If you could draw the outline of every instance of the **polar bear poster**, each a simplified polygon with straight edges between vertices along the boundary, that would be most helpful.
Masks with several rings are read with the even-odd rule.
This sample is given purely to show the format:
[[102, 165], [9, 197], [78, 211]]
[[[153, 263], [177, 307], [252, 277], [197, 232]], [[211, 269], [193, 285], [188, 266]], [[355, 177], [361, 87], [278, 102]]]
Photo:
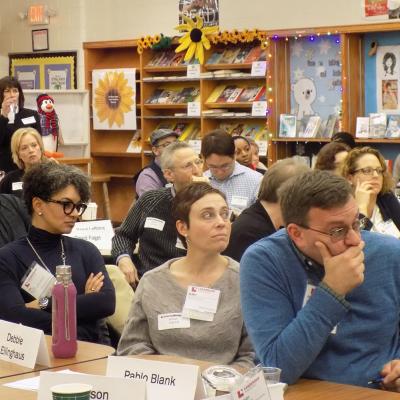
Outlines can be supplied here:
[[295, 101], [297, 105], [297, 119], [299, 120], [306, 116], [314, 115], [315, 113], [311, 104], [315, 101], [317, 93], [316, 92], [316, 87], [313, 80], [309, 78], [302, 78], [292, 85], [293, 94]]

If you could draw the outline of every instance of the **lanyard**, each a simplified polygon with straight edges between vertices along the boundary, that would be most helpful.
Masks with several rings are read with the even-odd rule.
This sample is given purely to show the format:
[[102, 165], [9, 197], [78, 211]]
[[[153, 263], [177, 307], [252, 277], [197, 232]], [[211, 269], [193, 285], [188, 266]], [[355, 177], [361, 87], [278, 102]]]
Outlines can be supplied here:
[[[34, 247], [30, 241], [28, 237], [26, 237], [26, 239], [27, 241], [34, 253], [45, 268], [47, 271], [51, 273], [50, 269], [47, 266]], [[64, 266], [65, 264], [66, 266], [66, 257], [63, 242], [61, 238], [60, 237], [61, 249], [61, 258]]]

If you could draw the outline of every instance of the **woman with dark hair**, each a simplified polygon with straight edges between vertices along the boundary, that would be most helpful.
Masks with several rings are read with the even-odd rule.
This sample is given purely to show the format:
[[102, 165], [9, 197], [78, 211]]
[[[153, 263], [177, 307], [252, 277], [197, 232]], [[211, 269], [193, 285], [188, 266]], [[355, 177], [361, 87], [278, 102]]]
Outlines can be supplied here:
[[103, 258], [95, 246], [84, 240], [63, 236], [70, 233], [79, 216], [84, 212], [90, 194], [88, 179], [81, 171], [74, 167], [49, 162], [37, 165], [25, 173], [23, 181], [23, 195], [32, 223], [27, 236], [9, 244], [0, 249], [0, 291], [2, 295], [0, 306], [0, 318], [9, 321], [40, 329], [47, 334], [51, 334], [51, 298], [49, 298], [49, 290], [38, 290], [36, 298], [31, 294], [32, 285], [26, 285], [27, 273], [30, 268], [36, 268], [35, 273], [50, 280], [58, 265], [72, 265], [72, 278], [77, 290], [77, 321], [78, 339], [95, 342], [105, 342], [105, 338], [101, 336], [103, 323], [102, 319], [114, 313], [115, 303], [115, 292], [104, 266]]
[[[117, 350], [118, 355], [143, 354], [162, 354], [173, 355], [248, 368], [253, 366], [253, 351], [243, 321], [240, 305], [239, 286], [239, 266], [237, 262], [220, 254], [228, 245], [230, 233], [230, 212], [224, 195], [218, 190], [205, 183], [193, 183], [177, 193], [173, 202], [173, 211], [179, 238], [187, 249], [187, 256], [170, 260], [161, 266], [146, 273], [139, 282], [128, 320], [124, 328]], [[195, 311], [186, 315], [184, 311], [185, 302], [192, 292], [211, 292], [220, 299], [215, 303], [216, 311], [207, 313]]]
[[341, 174], [342, 165], [350, 149], [346, 144], [339, 142], [330, 142], [322, 147], [318, 153], [317, 160], [315, 165], [315, 169], [322, 170], [326, 170], [340, 176]]
[[9, 171], [17, 168], [13, 162], [11, 157], [10, 144], [13, 133], [19, 128], [31, 126], [41, 133], [40, 120], [39, 115], [36, 111], [24, 108], [24, 96], [21, 85], [15, 77], [7, 76], [0, 79], [0, 103], [1, 107], [0, 114], [0, 171], [10, 172]]
[[396, 57], [393, 52], [388, 52], [386, 53], [385, 53], [382, 61], [383, 67], [385, 73], [385, 77], [394, 75], [394, 71], [396, 64]]
[[370, 147], [363, 147], [351, 150], [344, 162], [342, 172], [342, 176], [348, 179], [353, 186], [355, 199], [359, 207], [360, 215], [363, 219], [363, 227], [366, 229], [394, 236], [400, 239], [400, 205], [398, 200], [393, 193], [394, 183], [393, 179], [387, 169], [385, 160], [379, 151]]

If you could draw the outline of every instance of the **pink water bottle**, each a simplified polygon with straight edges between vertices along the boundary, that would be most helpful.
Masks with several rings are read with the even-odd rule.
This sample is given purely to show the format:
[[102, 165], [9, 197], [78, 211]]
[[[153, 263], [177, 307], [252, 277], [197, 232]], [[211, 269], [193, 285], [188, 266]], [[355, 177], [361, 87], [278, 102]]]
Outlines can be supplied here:
[[74, 284], [71, 279], [71, 266], [67, 265], [56, 266], [56, 276], [57, 282], [54, 286], [52, 292], [52, 351], [55, 358], [69, 358], [75, 356], [77, 349], [77, 330], [76, 307], [76, 289]]

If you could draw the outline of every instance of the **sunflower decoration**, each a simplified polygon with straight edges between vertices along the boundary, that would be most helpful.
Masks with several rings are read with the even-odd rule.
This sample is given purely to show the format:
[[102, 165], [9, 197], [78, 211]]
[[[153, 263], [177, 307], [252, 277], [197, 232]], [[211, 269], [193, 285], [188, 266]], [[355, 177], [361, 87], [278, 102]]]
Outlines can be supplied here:
[[191, 19], [184, 15], [182, 15], [183, 20], [185, 23], [178, 26], [175, 29], [181, 32], [187, 32], [179, 40], [180, 45], [175, 50], [176, 53], [187, 50], [184, 60], [189, 62], [194, 56], [202, 65], [204, 62], [204, 49], [210, 49], [211, 45], [207, 35], [217, 32], [218, 28], [217, 26], [209, 27], [203, 27], [203, 20], [200, 16], [196, 16], [194, 21]]
[[109, 127], [110, 129], [114, 123], [121, 127], [124, 123], [124, 114], [132, 110], [131, 106], [134, 104], [133, 97], [134, 92], [132, 87], [128, 85], [128, 81], [125, 77], [124, 72], [107, 72], [102, 79], [99, 79], [98, 84], [95, 90], [95, 97], [94, 104], [99, 121], [102, 122], [107, 119]]

